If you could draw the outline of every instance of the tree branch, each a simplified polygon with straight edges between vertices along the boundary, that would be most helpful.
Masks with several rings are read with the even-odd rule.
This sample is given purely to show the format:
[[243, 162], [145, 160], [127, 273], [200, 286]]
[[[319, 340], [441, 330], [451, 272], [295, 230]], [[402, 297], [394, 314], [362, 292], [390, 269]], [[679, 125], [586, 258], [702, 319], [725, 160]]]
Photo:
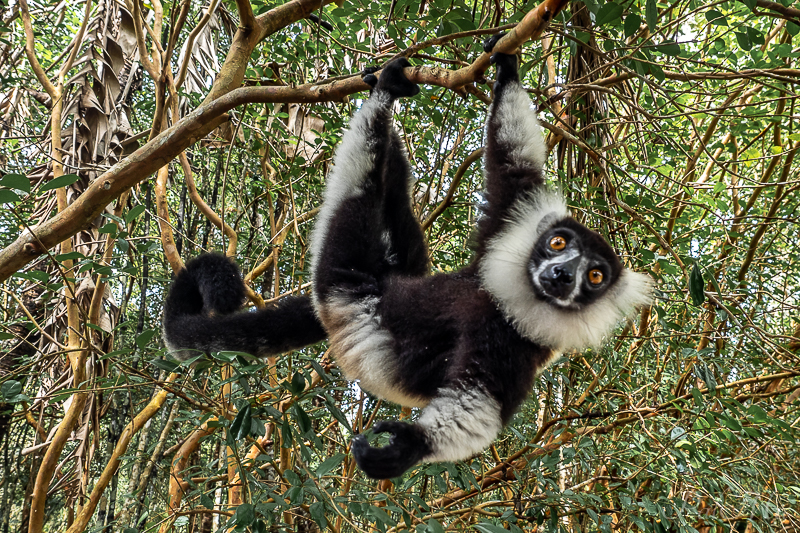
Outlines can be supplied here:
[[[33, 233], [25, 232], [12, 244], [0, 252], [0, 282], [5, 279], [50, 248], [84, 228], [124, 191], [147, 178], [159, 168], [167, 164], [181, 152], [208, 134], [227, 119], [226, 112], [243, 103], [314, 103], [338, 101], [351, 94], [370, 89], [358, 75], [326, 84], [308, 84], [296, 87], [274, 86], [238, 88], [214, 98], [214, 94], [221, 93], [237, 74], [231, 66], [225, 79], [211, 91], [204, 104], [121, 162], [115, 165], [91, 184], [82, 195], [65, 210], [33, 229]], [[418, 83], [431, 84], [454, 89], [483, 78], [483, 73], [489, 65], [489, 54], [483, 53], [471, 66], [455, 71], [435, 68], [413, 67], [406, 69], [410, 79]], [[506, 51], [514, 50], [527, 39], [541, 34], [550, 19], [566, 4], [566, 0], [547, 0], [531, 12], [510, 32], [497, 43], [494, 49]], [[310, 9], [320, 4], [307, 0], [296, 0], [258, 17], [259, 23], [271, 29], [279, 21], [302, 14], [297, 5]], [[291, 4], [295, 5], [294, 11], [285, 12], [281, 9]]]

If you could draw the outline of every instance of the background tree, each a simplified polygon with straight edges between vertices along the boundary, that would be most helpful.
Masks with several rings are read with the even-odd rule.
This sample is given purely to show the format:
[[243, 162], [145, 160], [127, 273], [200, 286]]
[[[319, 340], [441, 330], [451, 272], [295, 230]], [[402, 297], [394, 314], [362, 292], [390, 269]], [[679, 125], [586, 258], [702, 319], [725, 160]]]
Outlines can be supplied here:
[[[0, 530], [8, 531], [147, 531], [282, 530], [385, 531], [506, 530], [789, 531], [798, 528], [798, 398], [800, 391], [798, 304], [798, 103], [800, 10], [789, 1], [517, 1], [270, 2], [96, 1], [49, 3], [16, 0], [0, 12], [0, 229], [0, 300], [0, 401]], [[630, 267], [650, 273], [658, 283], [657, 303], [620, 328], [604, 349], [567, 354], [541, 376], [523, 409], [490, 450], [465, 463], [421, 465], [398, 480], [375, 482], [361, 476], [347, 450], [353, 432], [367, 430], [374, 419], [417, 416], [371, 397], [342, 378], [324, 344], [260, 362], [241, 354], [221, 353], [180, 368], [165, 355], [159, 334], [162, 300], [172, 272], [200, 251], [223, 250], [242, 266], [254, 307], [285, 294], [308, 290], [307, 244], [332, 154], [349, 117], [366, 95], [359, 71], [402, 53], [417, 65], [408, 74], [423, 86], [420, 96], [404, 104], [396, 117], [416, 169], [415, 206], [428, 238], [435, 270], [450, 271], [470, 260], [469, 232], [478, 215], [483, 117], [491, 96], [491, 71], [479, 45], [487, 35], [514, 28], [498, 47], [509, 52], [523, 43], [523, 76], [547, 129], [551, 180], [563, 190], [575, 215], [607, 236]]]

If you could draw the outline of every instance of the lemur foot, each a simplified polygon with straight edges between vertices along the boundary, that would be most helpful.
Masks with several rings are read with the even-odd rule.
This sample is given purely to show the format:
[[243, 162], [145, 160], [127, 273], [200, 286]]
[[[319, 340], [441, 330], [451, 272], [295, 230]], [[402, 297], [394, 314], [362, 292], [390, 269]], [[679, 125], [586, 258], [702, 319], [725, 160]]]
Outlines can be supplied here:
[[[496, 92], [501, 87], [511, 82], [519, 81], [518, 72], [518, 58], [516, 54], [507, 54], [498, 52], [492, 54], [489, 61], [497, 67], [497, 74], [494, 88]], [[486, 39], [483, 44], [484, 52], [491, 53], [496, 43], [508, 32], [501, 32]]]
[[394, 98], [413, 96], [420, 92], [419, 86], [406, 78], [403, 68], [411, 66], [408, 59], [403, 56], [388, 63], [382, 70], [380, 78], [373, 74], [381, 69], [377, 67], [370, 67], [364, 70], [362, 80], [376, 90], [381, 91], [385, 91]]
[[494, 47], [498, 41], [509, 32], [500, 32], [489, 37], [484, 40], [483, 44], [483, 48], [486, 53], [491, 53]]
[[245, 297], [245, 289], [239, 269], [233, 261], [221, 254], [215, 253], [205, 253], [187, 262], [184, 269], [178, 273], [169, 295], [169, 299], [177, 309], [182, 309], [184, 314], [212, 313], [221, 314], [228, 314], [239, 310]]
[[375, 479], [388, 479], [398, 477], [416, 464], [431, 451], [422, 429], [415, 425], [402, 422], [386, 421], [380, 421], [373, 426], [373, 433], [392, 433], [391, 443], [381, 448], [371, 447], [364, 435], [358, 435], [353, 439], [351, 448], [354, 457], [360, 469], [369, 477]]

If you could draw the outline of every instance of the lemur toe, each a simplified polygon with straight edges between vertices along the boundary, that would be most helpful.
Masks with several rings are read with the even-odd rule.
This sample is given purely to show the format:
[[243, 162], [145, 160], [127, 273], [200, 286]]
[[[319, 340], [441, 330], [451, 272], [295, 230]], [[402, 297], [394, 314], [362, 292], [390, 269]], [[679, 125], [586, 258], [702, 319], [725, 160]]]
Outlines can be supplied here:
[[412, 66], [406, 57], [400, 57], [388, 63], [383, 69], [375, 89], [380, 90], [384, 90], [390, 94], [394, 98], [413, 96], [419, 93], [420, 89], [418, 85], [407, 78], [403, 69]]
[[372, 88], [374, 89], [378, 81], [378, 79], [374, 74], [370, 73], [362, 76], [362, 80], [366, 83]]
[[507, 34], [507, 32], [501, 32], [496, 34], [485, 39], [483, 43], [483, 48], [486, 53], [490, 53], [493, 49], [496, 44], [501, 38]]

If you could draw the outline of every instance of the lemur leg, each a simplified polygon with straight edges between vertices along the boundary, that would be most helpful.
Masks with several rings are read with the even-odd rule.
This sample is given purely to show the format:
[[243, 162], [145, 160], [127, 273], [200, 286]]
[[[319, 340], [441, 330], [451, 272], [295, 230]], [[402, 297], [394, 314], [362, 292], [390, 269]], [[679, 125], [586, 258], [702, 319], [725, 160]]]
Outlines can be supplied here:
[[[485, 162], [487, 174], [501, 173], [505, 179], [537, 179], [541, 183], [540, 173], [546, 161], [546, 152], [539, 124], [530, 99], [520, 83], [518, 73], [518, 57], [514, 55], [496, 53], [491, 56], [491, 61], [496, 67], [496, 80], [494, 86], [494, 100], [488, 112]], [[485, 51], [490, 52], [503, 33], [488, 39], [484, 44]], [[509, 171], [515, 175], [508, 176]]]
[[188, 262], [183, 270], [178, 273], [166, 299], [164, 310], [164, 338], [166, 346], [175, 358], [183, 360], [199, 355], [205, 351], [239, 351], [259, 356], [274, 355], [322, 341], [326, 334], [313, 309], [309, 296], [287, 296], [255, 312], [238, 312], [244, 299], [245, 289], [238, 267], [231, 260], [220, 254], [203, 254]]
[[391, 122], [393, 104], [397, 98], [415, 95], [420, 88], [404, 77], [402, 69], [409, 64], [404, 58], [391, 63], [384, 68], [379, 80], [370, 72], [364, 79], [375, 87], [369, 99], [352, 119], [334, 158], [334, 167], [328, 178], [323, 206], [318, 219], [312, 243], [315, 298], [322, 303], [332, 291], [344, 289], [377, 295], [379, 281], [392, 272], [419, 276], [427, 271], [428, 257], [421, 230], [412, 210], [410, 194], [411, 178], [409, 165], [403, 145]]
[[[484, 155], [485, 175], [486, 173], [484, 215], [478, 222], [477, 249], [477, 261], [484, 255], [487, 245], [506, 225], [524, 203], [529, 207], [538, 202], [550, 200], [554, 195], [535, 195], [536, 190], [544, 185], [543, 168], [546, 161], [546, 148], [538, 121], [530, 99], [519, 81], [517, 55], [494, 53], [490, 59], [497, 69], [494, 87], [494, 100], [489, 109], [486, 124], [486, 141]], [[488, 39], [484, 44], [484, 49], [489, 53], [503, 33]]]
[[435, 397], [422, 411], [420, 418], [413, 424], [383, 421], [376, 423], [372, 430], [376, 433], [392, 433], [391, 444], [380, 448], [372, 447], [363, 435], [355, 436], [352, 445], [352, 450], [358, 465], [367, 476], [377, 479], [385, 479], [399, 476], [419, 462], [457, 461], [467, 459], [485, 449], [496, 437], [502, 428], [500, 404], [478, 386], [462, 383], [440, 389]]

